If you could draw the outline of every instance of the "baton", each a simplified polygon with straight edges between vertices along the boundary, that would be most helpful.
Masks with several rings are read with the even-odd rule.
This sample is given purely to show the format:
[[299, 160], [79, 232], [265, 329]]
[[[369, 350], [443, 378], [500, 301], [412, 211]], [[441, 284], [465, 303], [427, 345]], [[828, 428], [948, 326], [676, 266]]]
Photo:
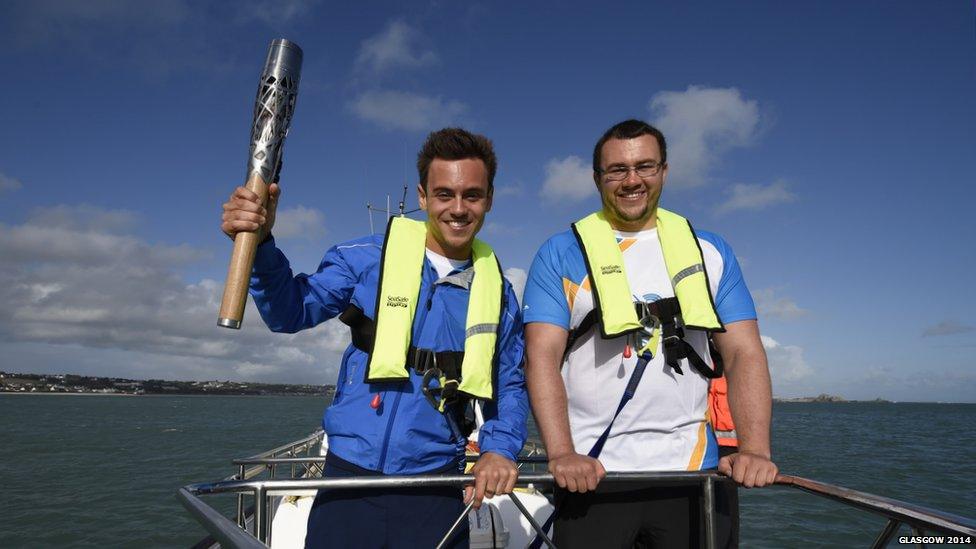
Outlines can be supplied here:
[[[260, 197], [263, 206], [267, 207], [268, 185], [277, 181], [280, 172], [283, 146], [295, 107], [303, 54], [297, 45], [285, 39], [276, 39], [271, 42], [266, 61], [259, 83], [255, 103], [245, 186]], [[241, 325], [256, 248], [258, 244], [258, 231], [236, 233], [218, 319], [218, 326], [235, 329], [239, 329]]]

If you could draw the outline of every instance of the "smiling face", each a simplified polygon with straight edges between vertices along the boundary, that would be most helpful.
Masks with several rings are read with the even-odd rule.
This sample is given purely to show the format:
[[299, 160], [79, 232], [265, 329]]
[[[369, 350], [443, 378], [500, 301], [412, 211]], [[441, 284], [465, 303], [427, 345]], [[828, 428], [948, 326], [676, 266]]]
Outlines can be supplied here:
[[491, 209], [492, 199], [488, 181], [488, 174], [484, 161], [477, 159], [445, 160], [435, 157], [429, 167], [426, 187], [418, 185], [419, 206], [428, 213], [427, 224], [428, 231], [426, 245], [429, 250], [452, 259], [470, 259], [473, 239], [483, 225], [485, 214]]
[[[633, 232], [655, 227], [657, 206], [667, 173], [666, 164], [656, 175], [646, 178], [640, 178], [632, 168], [622, 181], [608, 181], [605, 175], [595, 174], [596, 183], [601, 196], [604, 212], [612, 226], [617, 230]], [[619, 167], [633, 167], [651, 163], [662, 163], [661, 152], [656, 138], [651, 135], [642, 135], [632, 139], [609, 139], [602, 147], [600, 167], [603, 173], [612, 168]]]

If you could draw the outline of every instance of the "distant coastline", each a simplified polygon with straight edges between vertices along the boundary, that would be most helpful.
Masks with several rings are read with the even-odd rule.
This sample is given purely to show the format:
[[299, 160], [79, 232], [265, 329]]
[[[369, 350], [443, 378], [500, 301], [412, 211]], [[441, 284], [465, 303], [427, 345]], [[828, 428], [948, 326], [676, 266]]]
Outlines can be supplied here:
[[848, 400], [839, 396], [824, 393], [813, 397], [801, 397], [787, 398], [773, 397], [773, 402], [780, 403], [813, 403], [828, 402], [835, 403], [839, 402], [860, 403], [868, 402], [869, 403], [893, 403], [893, 401], [880, 398], [869, 400]]
[[336, 388], [331, 385], [278, 384], [250, 383], [214, 380], [204, 381], [142, 380], [62, 374], [36, 374], [0, 372], [0, 394], [97, 395], [128, 396], [161, 395], [186, 395], [267, 396], [333, 396]]

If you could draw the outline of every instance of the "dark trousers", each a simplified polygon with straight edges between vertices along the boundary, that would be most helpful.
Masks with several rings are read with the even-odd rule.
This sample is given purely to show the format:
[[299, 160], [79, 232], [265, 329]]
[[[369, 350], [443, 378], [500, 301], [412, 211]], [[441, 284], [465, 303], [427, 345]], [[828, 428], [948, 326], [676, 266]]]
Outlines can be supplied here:
[[[405, 489], [319, 490], [310, 512], [305, 548], [420, 548], [429, 549], [437, 546], [464, 509], [462, 489], [454, 487], [430, 487]], [[324, 478], [343, 478], [355, 476], [383, 476], [378, 472], [366, 470], [330, 454], [327, 458], [323, 474]], [[459, 531], [446, 547], [467, 548], [469, 539], [468, 523], [465, 518]], [[450, 470], [436, 472], [440, 474], [458, 474], [457, 468], [453, 466]]]
[[[577, 494], [556, 490], [556, 501], [560, 503], [560, 509], [554, 524], [554, 544], [561, 549], [602, 547], [609, 548], [667, 548], [684, 549], [704, 546], [704, 525], [700, 485], [685, 486], [668, 486], [622, 491], [606, 491]], [[716, 548], [738, 548], [738, 504], [737, 489], [733, 482], [715, 482], [715, 510], [714, 517]]]

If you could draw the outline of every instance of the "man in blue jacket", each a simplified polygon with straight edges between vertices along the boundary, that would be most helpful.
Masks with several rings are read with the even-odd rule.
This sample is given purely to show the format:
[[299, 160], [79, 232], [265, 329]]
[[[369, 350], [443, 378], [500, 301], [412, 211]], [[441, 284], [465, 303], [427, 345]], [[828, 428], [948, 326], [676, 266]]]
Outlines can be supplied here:
[[[271, 331], [290, 333], [309, 328], [336, 316], [351, 327], [353, 342], [343, 354], [334, 401], [325, 412], [323, 424], [330, 445], [324, 473], [325, 477], [387, 475], [456, 474], [462, 470], [466, 436], [465, 408], [480, 401], [485, 420], [478, 439], [482, 455], [472, 470], [473, 484], [464, 490], [445, 488], [319, 492], [310, 514], [306, 547], [430, 547], [436, 545], [469, 501], [480, 507], [482, 498], [511, 492], [518, 474], [514, 461], [526, 438], [527, 399], [522, 369], [523, 343], [521, 315], [512, 287], [503, 277], [489, 246], [475, 239], [491, 206], [496, 160], [490, 140], [455, 127], [431, 133], [418, 156], [418, 199], [427, 216], [426, 224], [394, 217], [384, 236], [372, 235], [332, 247], [315, 273], [294, 275], [271, 235], [280, 189], [272, 183], [266, 209], [255, 194], [239, 186], [224, 207], [222, 230], [230, 236], [242, 231], [258, 231], [263, 238], [256, 255], [249, 291]], [[467, 547], [466, 520], [463, 531], [450, 546]]]

